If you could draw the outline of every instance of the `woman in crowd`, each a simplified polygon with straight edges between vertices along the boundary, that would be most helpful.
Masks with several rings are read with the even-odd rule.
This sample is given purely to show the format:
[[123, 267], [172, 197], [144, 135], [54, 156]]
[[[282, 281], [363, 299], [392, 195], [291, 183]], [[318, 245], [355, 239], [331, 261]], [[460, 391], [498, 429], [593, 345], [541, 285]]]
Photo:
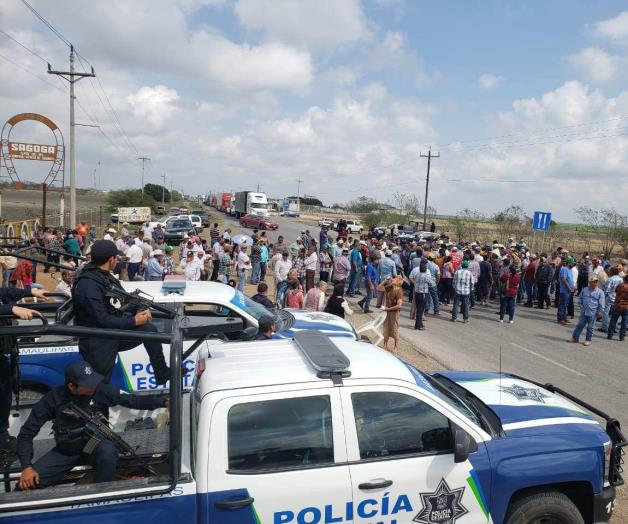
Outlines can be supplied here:
[[334, 289], [332, 294], [328, 300], [324, 310], [326, 312], [340, 317], [345, 319], [345, 315], [349, 316], [353, 314], [353, 311], [344, 297], [344, 284], [340, 283], [334, 284]]

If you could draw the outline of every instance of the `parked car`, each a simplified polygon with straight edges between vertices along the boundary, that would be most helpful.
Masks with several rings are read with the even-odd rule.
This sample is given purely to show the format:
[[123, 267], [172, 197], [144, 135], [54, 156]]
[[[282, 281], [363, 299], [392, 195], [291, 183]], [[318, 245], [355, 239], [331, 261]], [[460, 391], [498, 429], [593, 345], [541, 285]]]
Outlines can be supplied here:
[[189, 219], [185, 218], [177, 218], [177, 219], [168, 221], [168, 222], [164, 230], [165, 243], [174, 242], [180, 242], [186, 234], [188, 235], [192, 235], [196, 233], [195, 227]]
[[300, 217], [300, 213], [296, 211], [292, 210], [283, 210], [278, 214], [281, 216], [297, 218]]
[[362, 225], [359, 221], [355, 220], [346, 220], [346, 224], [347, 224], [346, 230], [350, 233], [358, 233], [362, 234], [363, 230], [363, 226]]
[[239, 218], [240, 226], [252, 228], [276, 230], [278, 229], [278, 224], [274, 222], [268, 217], [259, 216], [253, 215], [246, 215]]
[[116, 213], [114, 213], [110, 215], [110, 219], [111, 223], [115, 223], [114, 224], [118, 223], [118, 214]]
[[201, 223], [203, 227], [209, 227], [210, 225], [210, 220], [208, 215], [206, 211], [202, 210], [192, 210], [191, 215], [199, 216], [201, 219]]
[[179, 219], [189, 219], [198, 234], [203, 230], [203, 226], [201, 217], [197, 215], [184, 215], [180, 214], [175, 216], [165, 216], [161, 217], [154, 221], [150, 222], [150, 226], [154, 228], [159, 222], [165, 230], [166, 226], [167, 227], [170, 222]]
[[327, 218], [323, 218], [318, 221], [318, 226], [321, 227], [326, 227], [330, 229], [334, 229], [335, 225], [335, 222], [331, 219]]
[[180, 214], [181, 214], [181, 210], [177, 207], [172, 207], [168, 209], [167, 214], [169, 216], [176, 216]]

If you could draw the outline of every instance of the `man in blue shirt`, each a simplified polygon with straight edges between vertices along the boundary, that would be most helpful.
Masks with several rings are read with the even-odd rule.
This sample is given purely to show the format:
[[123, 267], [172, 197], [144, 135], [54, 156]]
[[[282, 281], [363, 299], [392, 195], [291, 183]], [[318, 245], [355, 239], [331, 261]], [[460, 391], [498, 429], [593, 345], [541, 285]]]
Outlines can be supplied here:
[[588, 287], [583, 288], [579, 296], [581, 309], [580, 318], [573, 332], [570, 342], [577, 343], [584, 327], [587, 327], [585, 342], [583, 342], [583, 346], [589, 346], [591, 342], [593, 334], [596, 319], [601, 319], [605, 308], [605, 300], [604, 293], [598, 287], [598, 278], [595, 274], [588, 278]]
[[149, 258], [147, 263], [146, 274], [146, 280], [151, 281], [158, 281], [163, 280], [164, 271], [163, 260], [164, 253], [159, 249], [155, 249], [151, 254]]
[[559, 290], [559, 294], [557, 318], [558, 323], [564, 325], [568, 323], [567, 318], [567, 309], [571, 296], [575, 290], [575, 283], [573, 278], [573, 274], [571, 270], [575, 265], [575, 259], [570, 255], [562, 265], [558, 276]]
[[[385, 257], [380, 261], [379, 266], [379, 282], [385, 282], [389, 278], [394, 278], [397, 276], [397, 272], [395, 263], [392, 258], [392, 251], [389, 249], [385, 251]], [[377, 308], [381, 307], [384, 299], [384, 292], [379, 292], [378, 297], [377, 304]]]
[[370, 313], [370, 301], [376, 296], [379, 279], [378, 267], [380, 258], [376, 255], [371, 255], [370, 260], [366, 268], [365, 277], [366, 297], [359, 301], [358, 305], [363, 309], [364, 313]]
[[362, 254], [360, 250], [359, 241], [356, 240], [350, 253], [349, 258], [351, 269], [350, 268], [348, 295], [349, 297], [353, 297], [357, 294], [361, 294], [359, 290], [359, 286], [362, 273]]

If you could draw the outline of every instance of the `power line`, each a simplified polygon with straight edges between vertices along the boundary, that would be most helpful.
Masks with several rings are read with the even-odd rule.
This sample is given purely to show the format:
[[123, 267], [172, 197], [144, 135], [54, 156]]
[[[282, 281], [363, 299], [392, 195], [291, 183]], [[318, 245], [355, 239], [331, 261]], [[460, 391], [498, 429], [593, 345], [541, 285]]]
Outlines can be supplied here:
[[18, 68], [45, 83], [54, 88], [61, 91], [65, 91], [61, 87], [50, 82], [43, 77], [36, 74], [24, 67], [20, 64], [5, 56], [0, 53], [0, 58], [4, 59], [5, 61], [9, 62]]
[[45, 59], [40, 55], [20, 42], [8, 33], [1, 29], [0, 28], [0, 33], [1, 33], [14, 42], [34, 56], [41, 60], [45, 63], [48, 63], [49, 61]]
[[49, 22], [36, 10], [25, 0], [22, 0], [22, 3], [45, 25], [62, 41], [70, 48], [71, 44], [59, 31], [54, 28], [50, 22]]

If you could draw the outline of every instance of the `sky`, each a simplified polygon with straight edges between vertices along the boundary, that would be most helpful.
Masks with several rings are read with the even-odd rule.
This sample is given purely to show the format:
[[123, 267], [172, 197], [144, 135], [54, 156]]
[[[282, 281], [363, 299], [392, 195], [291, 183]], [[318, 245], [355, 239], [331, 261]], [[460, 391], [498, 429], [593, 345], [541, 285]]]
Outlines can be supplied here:
[[[361, 196], [392, 202], [396, 192], [424, 195], [427, 150], [441, 154], [431, 162], [429, 202], [441, 215], [467, 208], [490, 214], [515, 203], [531, 215], [535, 210], [550, 211], [557, 221], [575, 221], [575, 207], [611, 207], [628, 214], [628, 2], [584, 0], [481, 1], [353, 0], [115, 0], [96, 2], [31, 0], [31, 4], [80, 53], [79, 70], [93, 65], [98, 79], [77, 82], [77, 122], [101, 127], [76, 127], [77, 185], [110, 189], [141, 187], [141, 156], [147, 157], [145, 182], [172, 184], [187, 194], [260, 189], [275, 198], [300, 193], [319, 197], [326, 204], [347, 202]], [[67, 83], [46, 73], [46, 61], [60, 71], [69, 68], [69, 47], [19, 0], [0, 2], [0, 28], [37, 56], [0, 32], [0, 124], [19, 112], [43, 113], [57, 123], [69, 144], [69, 98]], [[14, 127], [11, 139], [48, 144], [52, 135], [39, 124], [26, 122]], [[49, 166], [43, 162], [15, 161], [20, 178], [43, 182]]]

